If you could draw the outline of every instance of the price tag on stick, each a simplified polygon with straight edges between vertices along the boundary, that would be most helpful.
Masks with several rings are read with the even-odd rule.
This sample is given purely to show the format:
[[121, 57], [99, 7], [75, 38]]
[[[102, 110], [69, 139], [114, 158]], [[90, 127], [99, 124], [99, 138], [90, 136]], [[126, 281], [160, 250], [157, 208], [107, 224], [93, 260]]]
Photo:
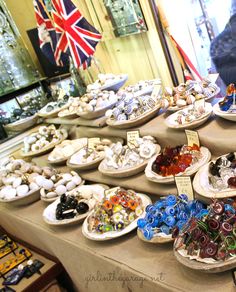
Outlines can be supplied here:
[[188, 146], [193, 146], [194, 144], [200, 147], [200, 145], [199, 136], [197, 131], [187, 130], [185, 130], [185, 134], [186, 132]]
[[140, 134], [138, 130], [136, 131], [131, 131], [127, 132], [127, 144], [130, 148], [134, 148], [136, 144], [136, 140], [140, 137]]
[[184, 194], [188, 196], [189, 200], [193, 200], [194, 199], [194, 195], [192, 185], [191, 178], [188, 176], [175, 176], [175, 181], [177, 189], [179, 195], [182, 194]]

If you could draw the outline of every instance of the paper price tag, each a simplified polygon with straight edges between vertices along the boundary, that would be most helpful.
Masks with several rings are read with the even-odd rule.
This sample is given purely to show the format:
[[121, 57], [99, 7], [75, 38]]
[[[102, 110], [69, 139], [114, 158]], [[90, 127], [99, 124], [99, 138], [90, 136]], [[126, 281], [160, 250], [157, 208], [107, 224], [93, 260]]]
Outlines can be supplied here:
[[107, 190], [105, 190], [105, 197], [108, 197], [112, 195], [115, 195], [118, 190], [120, 190], [120, 187], [113, 187], [115, 188], [111, 188]]
[[219, 76], [219, 73], [212, 73], [214, 74], [210, 74], [206, 77], [211, 80], [212, 83], [215, 83], [217, 80]]
[[185, 134], [186, 132], [188, 146], [193, 146], [195, 144], [199, 146], [200, 148], [200, 143], [198, 133], [197, 131], [187, 130], [185, 130]]
[[136, 140], [140, 137], [140, 134], [138, 130], [136, 131], [131, 131], [127, 132], [127, 144], [130, 148], [134, 148], [136, 144]]
[[194, 106], [196, 110], [201, 107], [205, 108], [205, 99], [204, 98], [202, 99], [197, 100], [194, 102]]
[[191, 178], [188, 176], [175, 176], [175, 181], [177, 189], [179, 195], [182, 194], [184, 194], [188, 196], [189, 200], [193, 200], [194, 198], [193, 190], [192, 185]]
[[91, 149], [95, 149], [95, 146], [100, 143], [101, 139], [99, 138], [89, 138], [88, 141], [88, 148]]
[[162, 88], [161, 84], [155, 84], [151, 95], [152, 98], [156, 98], [160, 95], [161, 91], [161, 86]]

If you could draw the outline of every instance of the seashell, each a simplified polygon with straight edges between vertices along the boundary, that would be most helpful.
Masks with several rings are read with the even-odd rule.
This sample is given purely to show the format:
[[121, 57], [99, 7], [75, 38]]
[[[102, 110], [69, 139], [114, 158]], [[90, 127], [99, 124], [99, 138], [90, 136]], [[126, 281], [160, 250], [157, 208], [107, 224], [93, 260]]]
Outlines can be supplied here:
[[18, 196], [25, 196], [29, 191], [29, 186], [24, 184], [25, 185], [21, 185], [16, 188], [16, 192]]
[[35, 178], [35, 182], [39, 187], [43, 187], [44, 181], [46, 180], [44, 176], [40, 175], [39, 175]]
[[187, 96], [186, 100], [187, 104], [193, 104], [194, 103], [196, 99], [193, 95], [188, 95], [190, 96]]
[[161, 102], [161, 108], [164, 108], [165, 109], [169, 107], [169, 105], [170, 105], [168, 100], [166, 99], [162, 99]]
[[73, 176], [71, 181], [75, 183], [77, 186], [81, 184], [82, 180], [80, 176], [76, 175], [78, 176]]
[[69, 181], [66, 185], [67, 192], [68, 191], [70, 191], [76, 187], [76, 183], [72, 181]]
[[15, 160], [14, 162], [13, 160], [12, 167], [12, 171], [19, 170], [24, 162], [20, 160]]
[[46, 193], [44, 188], [41, 188], [40, 190], [40, 194], [42, 197], [46, 197]]
[[14, 181], [15, 180], [15, 176], [6, 176], [8, 177], [3, 177], [2, 180], [3, 184], [7, 185], [11, 185]]
[[55, 182], [57, 178], [56, 175], [53, 175], [51, 178], [52, 181]]
[[17, 194], [16, 189], [12, 188], [8, 188], [7, 190], [6, 187], [4, 191], [5, 193], [5, 199], [9, 199], [8, 200], [15, 198]]
[[37, 176], [39, 176], [39, 174], [37, 173], [31, 173], [30, 175], [29, 173], [28, 179], [29, 183], [34, 182], [35, 182]]
[[46, 195], [47, 198], [52, 198], [57, 197], [57, 193], [55, 192], [48, 192]]
[[69, 173], [63, 173], [62, 176], [63, 179], [67, 181], [70, 181], [72, 179], [72, 175]]
[[127, 120], [127, 116], [124, 114], [119, 114], [117, 117], [117, 119], [118, 121]]
[[37, 140], [38, 139], [34, 136], [31, 136], [24, 138], [24, 143], [29, 144], [30, 144], [30, 145], [35, 143]]
[[58, 185], [55, 190], [55, 191], [59, 197], [60, 195], [61, 197], [61, 195], [66, 193], [67, 189], [64, 185]]
[[181, 99], [180, 99], [178, 100], [177, 100], [176, 104], [178, 107], [182, 107], [187, 105], [187, 102], [185, 100]]
[[89, 205], [90, 209], [93, 209], [95, 206], [97, 202], [95, 198], [91, 198], [89, 201]]
[[54, 175], [54, 171], [49, 167], [43, 167], [42, 171], [43, 169], [43, 174], [46, 175], [44, 176], [48, 178]]
[[60, 185], [65, 185], [67, 182], [67, 180], [66, 180], [62, 178], [63, 179], [60, 179], [56, 184], [55, 182], [55, 187], [59, 186]]
[[22, 178], [19, 177], [15, 179], [12, 185], [13, 185], [13, 188], [16, 188], [21, 185], [22, 181]]
[[112, 142], [111, 140], [107, 139], [102, 139], [101, 142], [103, 145], [110, 146]]
[[100, 145], [99, 144], [96, 148], [97, 151], [104, 151], [105, 147], [106, 146]]
[[51, 190], [53, 188], [54, 184], [52, 180], [46, 179], [45, 179], [42, 184], [42, 187], [46, 190]]
[[90, 105], [93, 107], [95, 107], [97, 102], [94, 98], [93, 100], [90, 101], [89, 104]]
[[32, 172], [40, 174], [42, 174], [42, 170], [41, 167], [35, 165], [31, 167], [32, 171]]
[[105, 115], [108, 119], [109, 118], [113, 115], [113, 110], [110, 109], [106, 111]]
[[85, 107], [85, 111], [88, 112], [92, 112], [94, 109], [92, 105], [91, 104], [87, 104]]
[[202, 99], [205, 98], [204, 94], [196, 94], [195, 96], [196, 100]]
[[30, 190], [35, 190], [39, 188], [39, 187], [35, 182], [31, 182], [29, 185]]

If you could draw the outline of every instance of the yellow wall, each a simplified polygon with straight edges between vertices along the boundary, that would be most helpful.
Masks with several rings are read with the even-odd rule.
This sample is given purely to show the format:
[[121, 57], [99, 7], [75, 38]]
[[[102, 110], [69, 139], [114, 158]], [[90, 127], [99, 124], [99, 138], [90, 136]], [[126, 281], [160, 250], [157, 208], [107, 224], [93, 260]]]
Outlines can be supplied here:
[[[102, 27], [97, 27], [95, 18], [94, 17], [95, 13], [91, 9], [91, 0], [73, 0], [78, 6], [84, 15], [90, 22], [94, 23], [99, 30], [104, 30], [104, 39], [97, 47], [96, 56], [104, 68], [105, 72], [122, 73], [129, 73], [129, 82], [130, 84], [138, 81], [142, 79], [149, 79], [158, 77], [162, 79], [165, 85], [172, 85], [171, 80], [165, 59], [154, 24], [150, 8], [147, 0], [140, 0], [147, 24], [149, 29], [147, 33], [140, 34], [121, 38], [107, 37], [107, 32], [105, 28], [109, 27], [109, 23], [105, 20], [105, 16], [102, 14], [99, 20], [102, 24]], [[23, 0], [19, 1], [13, 0], [6, 0], [6, 3], [29, 51], [34, 61], [38, 67], [40, 66], [29, 39], [27, 35], [26, 30], [36, 27], [36, 22], [34, 14], [32, 0]], [[100, 1], [101, 0], [97, 0], [96, 3]]]

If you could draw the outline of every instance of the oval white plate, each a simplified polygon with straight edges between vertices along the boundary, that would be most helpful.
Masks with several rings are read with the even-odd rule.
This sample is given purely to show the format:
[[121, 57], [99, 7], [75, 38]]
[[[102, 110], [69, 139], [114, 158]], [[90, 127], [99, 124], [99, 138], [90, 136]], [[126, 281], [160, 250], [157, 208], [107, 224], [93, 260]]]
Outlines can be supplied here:
[[[58, 226], [69, 225], [81, 222], [91, 211], [92, 209], [91, 205], [89, 205], [89, 211], [84, 214], [76, 216], [75, 217], [71, 219], [57, 220], [55, 215], [57, 206], [60, 201], [60, 198], [57, 198], [57, 200], [53, 202], [53, 203], [46, 207], [43, 213], [43, 218], [46, 223], [50, 225]], [[83, 191], [84, 190], [91, 189], [94, 191], [96, 188], [96, 192], [92, 195], [97, 201], [101, 201], [102, 200], [104, 196], [104, 192], [105, 188], [101, 185], [100, 185], [94, 184], [96, 185], [86, 185], [80, 186], [76, 189], [79, 189], [82, 193]], [[84, 199], [82, 199], [82, 201], [87, 201]]]
[[[156, 158], [156, 156], [149, 160], [149, 161], [147, 166], [145, 170], [145, 174], [148, 180], [151, 181], [158, 183], [169, 184], [173, 183], [175, 182], [174, 177], [173, 175], [165, 177], [159, 175], [152, 171], [152, 165]], [[211, 154], [209, 150], [205, 147], [201, 147], [200, 150], [202, 154], [202, 158], [196, 163], [193, 165], [189, 167], [183, 172], [176, 175], [177, 176], [190, 176], [194, 174], [194, 173], [198, 171], [198, 169], [209, 161], [211, 157]]]
[[200, 117], [191, 122], [186, 122], [183, 124], [179, 124], [176, 122], [179, 112], [185, 112], [185, 113], [193, 106], [191, 105], [172, 114], [165, 119], [165, 123], [169, 128], [176, 129], [192, 129], [196, 128], [204, 123], [210, 116], [212, 112], [212, 105], [209, 103], [205, 103], [205, 108], [206, 112]]
[[235, 113], [231, 113], [220, 110], [219, 104], [218, 103], [213, 106], [213, 110], [214, 114], [218, 116], [227, 120], [234, 121], [236, 121], [236, 111]]
[[[210, 185], [208, 177], [209, 177], [209, 170], [208, 172], [210, 161], [209, 163], [201, 167], [196, 174], [193, 181], [193, 187], [196, 192], [200, 195], [209, 198], [226, 198], [236, 196], [236, 189], [226, 188], [228, 189], [221, 190], [215, 189]], [[215, 162], [216, 160], [212, 161]]]
[[28, 205], [40, 199], [40, 189], [35, 189], [37, 190], [31, 190], [27, 195], [23, 196], [18, 196], [14, 198], [8, 200], [6, 199], [0, 199], [0, 202], [5, 203], [11, 204], [15, 206], [19, 206]]
[[[101, 234], [94, 232], [90, 232], [88, 229], [88, 218], [93, 214], [93, 210], [85, 220], [82, 227], [82, 231], [83, 235], [89, 239], [97, 241], [104, 241], [113, 239], [124, 235], [130, 232], [136, 228], [138, 219], [143, 218], [145, 215], [145, 211], [144, 211], [142, 215], [135, 220], [129, 225], [124, 229], [120, 231], [112, 231]], [[138, 193], [135, 195], [139, 196], [142, 200], [144, 209], [145, 210], [146, 206], [150, 204], [151, 204], [151, 199], [147, 196], [143, 194]]]

